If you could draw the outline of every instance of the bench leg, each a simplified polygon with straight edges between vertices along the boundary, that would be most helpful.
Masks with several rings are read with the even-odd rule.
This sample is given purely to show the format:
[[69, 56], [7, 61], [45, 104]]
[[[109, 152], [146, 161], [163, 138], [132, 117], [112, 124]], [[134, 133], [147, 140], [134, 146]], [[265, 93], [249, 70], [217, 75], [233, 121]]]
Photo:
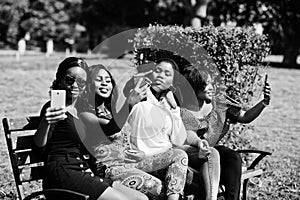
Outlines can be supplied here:
[[242, 200], [246, 200], [247, 198], [247, 188], [249, 179], [244, 179], [243, 184], [243, 189]]

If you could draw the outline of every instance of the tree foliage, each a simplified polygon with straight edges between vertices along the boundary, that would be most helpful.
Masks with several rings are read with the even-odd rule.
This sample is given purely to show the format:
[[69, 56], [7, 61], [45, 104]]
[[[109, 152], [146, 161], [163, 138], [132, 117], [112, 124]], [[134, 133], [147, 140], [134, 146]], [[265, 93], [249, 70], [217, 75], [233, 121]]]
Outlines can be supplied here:
[[290, 67], [296, 67], [296, 57], [299, 52], [300, 46], [300, 41], [299, 37], [300, 33], [300, 1], [296, 0], [260, 0], [256, 1], [238, 0], [213, 0], [209, 7], [210, 11], [209, 12], [215, 24], [218, 25], [222, 22], [234, 21], [239, 26], [247, 26], [252, 25], [255, 23], [261, 23], [264, 29], [264, 33], [270, 35], [271, 49], [273, 54], [284, 54], [285, 58], [284, 63]]
[[19, 23], [23, 15], [28, 12], [29, 3], [28, 0], [21, 1], [15, 0], [2, 0], [0, 3], [0, 41], [4, 42], [5, 43], [15, 43], [22, 33], [20, 33], [19, 28]]
[[1, 40], [9, 44], [16, 44], [18, 39], [24, 36], [27, 31], [31, 36], [31, 43], [36, 46], [38, 46], [49, 38], [53, 38], [57, 42], [62, 42], [66, 38], [71, 38], [76, 36], [75, 25], [79, 22], [81, 10], [81, 0], [71, 0], [67, 1], [63, 0], [26, 0], [22, 1], [14, 0], [3, 0], [1, 8], [1, 18], [0, 22]]
[[[54, 0], [1, 0], [0, 7], [0, 42], [7, 44], [16, 44], [17, 40], [27, 32], [31, 32], [32, 40], [37, 44], [44, 41], [49, 37], [53, 37], [56, 42], [61, 42], [65, 38], [76, 38], [78, 33], [76, 30], [76, 24], [78, 23], [86, 27], [90, 48], [93, 48], [107, 37], [111, 36], [122, 31], [138, 27], [146, 27], [151, 23], [156, 23], [166, 25], [190, 25], [191, 18], [195, 16], [196, 6], [204, 0], [121, 0]], [[211, 0], [208, 6], [208, 21], [212, 21], [216, 27], [223, 22], [234, 21], [239, 26], [248, 26], [257, 23], [261, 23], [264, 29], [264, 33], [270, 35], [270, 40], [272, 53], [285, 55], [284, 63], [291, 67], [296, 66], [296, 59], [300, 46], [300, 40], [297, 35], [300, 35], [300, 0], [260, 0], [256, 1], [238, 0]]]

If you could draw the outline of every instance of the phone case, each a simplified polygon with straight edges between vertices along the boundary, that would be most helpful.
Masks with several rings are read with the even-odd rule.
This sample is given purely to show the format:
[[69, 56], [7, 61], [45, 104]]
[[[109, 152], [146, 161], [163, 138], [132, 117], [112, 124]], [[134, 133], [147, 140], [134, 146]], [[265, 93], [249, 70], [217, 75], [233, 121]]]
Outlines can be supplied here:
[[51, 90], [51, 107], [55, 107], [57, 108], [61, 107], [65, 107], [66, 95], [66, 91], [64, 90]]

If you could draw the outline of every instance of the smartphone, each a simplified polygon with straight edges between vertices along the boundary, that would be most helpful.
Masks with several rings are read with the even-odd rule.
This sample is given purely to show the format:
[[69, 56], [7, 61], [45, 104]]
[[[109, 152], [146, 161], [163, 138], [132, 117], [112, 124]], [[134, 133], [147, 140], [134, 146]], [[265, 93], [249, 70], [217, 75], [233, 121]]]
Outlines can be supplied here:
[[140, 75], [141, 74], [136, 74], [136, 76], [135, 74], [133, 78], [134, 80], [134, 86], [136, 86], [136, 85], [141, 78], [142, 80], [142, 81], [140, 85], [140, 87], [142, 87], [147, 84], [152, 84], [150, 83], [149, 82], [150, 79], [149, 78], [147, 82], [144, 74]]
[[66, 103], [66, 91], [64, 90], [51, 90], [51, 101], [50, 106], [53, 107], [59, 108], [61, 107], [65, 107]]
[[265, 83], [269, 82], [268, 81], [268, 74], [265, 74]]

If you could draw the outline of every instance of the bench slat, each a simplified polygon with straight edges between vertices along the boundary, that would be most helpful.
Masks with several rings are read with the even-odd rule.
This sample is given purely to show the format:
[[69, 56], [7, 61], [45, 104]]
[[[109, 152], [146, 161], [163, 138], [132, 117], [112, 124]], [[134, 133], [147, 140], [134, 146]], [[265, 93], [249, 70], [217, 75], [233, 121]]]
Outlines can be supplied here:
[[263, 170], [261, 169], [249, 169], [251, 170], [244, 171], [242, 174], [241, 180], [242, 180], [254, 177], [259, 176], [263, 174]]
[[36, 162], [38, 163], [33, 163], [20, 165], [19, 164], [18, 169], [23, 169], [28, 168], [39, 167], [44, 166], [44, 162]]
[[10, 131], [14, 132], [15, 131], [20, 131], [33, 130], [37, 129], [37, 128], [39, 124], [39, 118], [38, 116], [35, 116], [31, 117], [21, 118], [9, 119], [9, 127], [8, 127]]

